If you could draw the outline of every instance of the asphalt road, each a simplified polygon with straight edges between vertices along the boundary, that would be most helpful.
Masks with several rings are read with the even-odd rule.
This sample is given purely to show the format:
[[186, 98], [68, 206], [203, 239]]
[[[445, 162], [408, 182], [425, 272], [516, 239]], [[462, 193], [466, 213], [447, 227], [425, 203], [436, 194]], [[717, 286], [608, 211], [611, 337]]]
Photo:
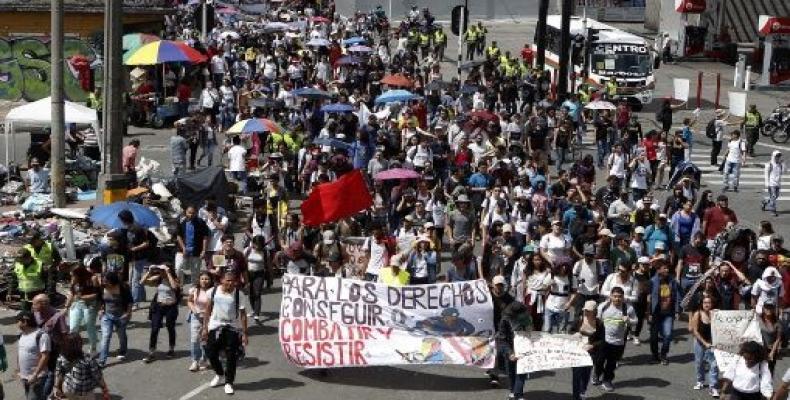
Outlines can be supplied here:
[[[379, 367], [336, 369], [326, 377], [288, 365], [280, 351], [277, 336], [277, 316], [280, 294], [278, 280], [275, 289], [265, 295], [264, 306], [267, 318], [262, 324], [251, 326], [250, 346], [237, 378], [235, 398], [246, 399], [330, 400], [367, 399], [445, 399], [472, 398], [481, 400], [504, 399], [508, 392], [504, 389], [491, 389], [481, 369], [460, 367]], [[111, 358], [105, 374], [114, 399], [211, 399], [224, 398], [221, 388], [209, 389], [208, 383], [212, 376], [210, 372], [192, 373], [187, 371], [189, 338], [186, 308], [182, 308], [178, 325], [177, 357], [172, 360], [162, 359], [148, 365], [141, 362], [147, 351], [149, 330], [146, 309], [135, 313], [129, 332], [129, 357], [123, 363]], [[628, 344], [624, 361], [617, 373], [614, 393], [604, 395], [595, 388], [591, 388], [589, 397], [625, 400], [654, 399], [708, 399], [705, 393], [691, 390], [694, 380], [693, 354], [684, 322], [676, 325], [676, 341], [670, 352], [670, 366], [649, 364], [649, 346]], [[731, 207], [735, 209], [742, 223], [753, 225], [768, 217], [780, 233], [790, 238], [790, 195], [784, 194], [780, 203], [780, 215], [776, 218], [760, 211], [757, 205], [762, 195], [761, 165], [774, 149], [790, 152], [790, 146], [777, 146], [761, 138], [756, 156], [742, 174], [741, 192], [729, 193]], [[533, 373], [526, 386], [527, 398], [552, 400], [569, 399], [571, 384], [570, 370]], [[22, 399], [21, 384], [13, 379], [12, 371], [16, 366], [16, 328], [12, 310], [0, 310], [0, 332], [4, 335], [11, 369], [0, 374], [8, 399]], [[142, 141], [141, 155], [162, 162], [162, 172], [168, 174], [170, 170], [168, 140], [173, 131], [132, 128], [129, 133]], [[703, 70], [707, 73], [723, 72], [725, 91], [730, 70], [717, 64], [697, 63], [665, 66], [658, 71], [658, 94], [670, 94], [673, 78], [695, 78], [697, 71]], [[534, 21], [524, 20], [491, 25], [489, 37], [498, 41], [501, 47], [516, 52], [526, 41], [531, 41], [534, 29]], [[706, 101], [691, 160], [704, 164], [710, 146], [701, 131], [711, 112], [714, 88], [706, 85], [702, 93]], [[778, 102], [790, 102], [790, 92], [764, 91], [750, 93], [749, 102], [757, 103], [764, 114]], [[717, 171], [706, 171], [703, 178], [703, 186], [719, 192], [721, 178]], [[13, 143], [19, 155], [24, 154], [28, 141], [24, 134]], [[648, 107], [641, 115], [645, 127], [649, 127], [654, 109]], [[782, 359], [776, 367], [782, 373], [790, 364]], [[160, 348], [166, 348], [165, 333], [160, 334]], [[454, 65], [445, 63], [446, 74], [454, 72]], [[678, 119], [691, 114], [690, 110], [678, 112]], [[452, 44], [447, 57], [455, 59]], [[117, 349], [117, 340], [113, 339], [112, 349]], [[642, 339], [647, 340], [647, 333], [643, 331]], [[656, 195], [663, 200], [664, 192]]]

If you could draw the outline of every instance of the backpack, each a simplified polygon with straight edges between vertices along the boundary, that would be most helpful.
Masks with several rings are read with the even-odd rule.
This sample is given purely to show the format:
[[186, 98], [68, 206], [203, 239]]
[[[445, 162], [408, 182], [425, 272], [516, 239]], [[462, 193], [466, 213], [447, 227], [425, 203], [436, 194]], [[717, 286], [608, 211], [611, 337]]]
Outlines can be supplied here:
[[710, 120], [706, 127], [705, 132], [706, 137], [710, 139], [714, 139], [716, 136], [716, 128], [715, 119], [711, 119], [713, 120]]

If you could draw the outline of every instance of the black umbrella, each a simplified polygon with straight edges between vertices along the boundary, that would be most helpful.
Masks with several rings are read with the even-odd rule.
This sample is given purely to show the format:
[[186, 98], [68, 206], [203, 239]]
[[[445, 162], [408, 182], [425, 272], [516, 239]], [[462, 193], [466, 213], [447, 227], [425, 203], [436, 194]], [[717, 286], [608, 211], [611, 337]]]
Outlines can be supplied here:
[[461, 70], [464, 70], [471, 69], [482, 65], [486, 62], [483, 60], [472, 60], [474, 61], [469, 61], [461, 65]]
[[450, 84], [451, 83], [439, 80], [434, 80], [425, 85], [424, 90], [431, 91], [440, 90], [445, 88], [449, 86]]

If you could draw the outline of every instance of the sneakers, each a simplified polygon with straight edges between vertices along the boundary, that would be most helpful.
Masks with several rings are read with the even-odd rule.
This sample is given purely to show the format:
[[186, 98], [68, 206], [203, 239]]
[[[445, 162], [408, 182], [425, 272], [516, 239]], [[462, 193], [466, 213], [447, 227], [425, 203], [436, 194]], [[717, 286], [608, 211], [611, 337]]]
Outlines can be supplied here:
[[592, 378], [591, 383], [593, 386], [599, 386], [601, 385], [601, 381], [597, 378], [593, 377], [595, 378]]
[[198, 362], [193, 360], [188, 369], [190, 372], [194, 372], [198, 371], [199, 367]]
[[693, 390], [699, 390], [703, 389], [705, 385], [701, 382], [697, 382], [693, 387]]
[[152, 362], [155, 360], [155, 356], [154, 352], [150, 352], [142, 361], [147, 364]]
[[670, 364], [669, 363], [668, 359], [664, 356], [662, 356], [661, 359], [661, 364], [666, 366], [666, 365]]
[[121, 354], [117, 355], [116, 359], [119, 361], [124, 361], [126, 359], [126, 355], [124, 354]]
[[224, 386], [224, 390], [225, 394], [231, 395], [235, 392], [232, 384], [228, 383], [227, 382]]
[[715, 388], [711, 388], [710, 391], [710, 393], [711, 397], [715, 398], [719, 398], [720, 397], [719, 390]]
[[638, 337], [634, 336], [633, 339], [633, 344], [637, 346], [639, 346], [641, 343]]
[[604, 381], [601, 385], [602, 390], [606, 392], [611, 392], [615, 389], [614, 388], [611, 382], [607, 381]]
[[224, 383], [224, 376], [216, 375], [213, 378], [210, 383], [210, 387], [217, 387]]

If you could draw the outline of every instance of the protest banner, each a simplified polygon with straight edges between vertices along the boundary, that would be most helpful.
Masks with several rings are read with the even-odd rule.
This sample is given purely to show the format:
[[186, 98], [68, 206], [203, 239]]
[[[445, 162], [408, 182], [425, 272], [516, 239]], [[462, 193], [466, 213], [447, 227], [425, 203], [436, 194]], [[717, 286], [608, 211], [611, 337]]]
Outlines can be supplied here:
[[739, 348], [742, 343], [749, 341], [755, 341], [762, 344], [762, 339], [756, 313], [752, 310], [713, 310], [711, 320], [712, 341], [714, 346], [714, 354], [720, 373], [728, 370], [733, 363], [737, 360]]
[[554, 335], [542, 332], [530, 332], [526, 334], [516, 334], [514, 338], [514, 350], [518, 358], [517, 365], [517, 373], [522, 374], [538, 371], [586, 366], [593, 366], [593, 360], [585, 348], [586, 341], [581, 337], [559, 334]]
[[489, 368], [494, 365], [495, 353], [493, 342], [493, 305], [487, 283], [483, 280], [425, 285], [397, 287], [359, 280], [286, 274], [283, 278], [283, 286], [279, 328], [279, 338], [283, 353], [289, 362], [305, 368], [322, 368], [375, 365], [418, 364], [458, 364]]

